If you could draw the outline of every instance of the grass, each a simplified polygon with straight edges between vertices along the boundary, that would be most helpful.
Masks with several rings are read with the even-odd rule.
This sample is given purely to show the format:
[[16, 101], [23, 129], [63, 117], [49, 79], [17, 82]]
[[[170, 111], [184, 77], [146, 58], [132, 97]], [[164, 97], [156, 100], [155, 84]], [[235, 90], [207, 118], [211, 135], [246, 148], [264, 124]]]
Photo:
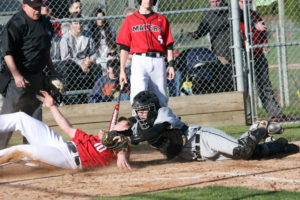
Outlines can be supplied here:
[[154, 193], [143, 193], [114, 197], [108, 197], [96, 198], [93, 200], [120, 200], [118, 199], [125, 200], [213, 200], [217, 199], [228, 200], [236, 200], [241, 199], [245, 200], [249, 199], [254, 200], [274, 200], [272, 199], [282, 200], [286, 199], [293, 200], [299, 199], [300, 194], [296, 192], [280, 191], [267, 191], [251, 189], [239, 187], [237, 187], [209, 186], [211, 187], [199, 188], [190, 188], [174, 190], [170, 190], [162, 192]]

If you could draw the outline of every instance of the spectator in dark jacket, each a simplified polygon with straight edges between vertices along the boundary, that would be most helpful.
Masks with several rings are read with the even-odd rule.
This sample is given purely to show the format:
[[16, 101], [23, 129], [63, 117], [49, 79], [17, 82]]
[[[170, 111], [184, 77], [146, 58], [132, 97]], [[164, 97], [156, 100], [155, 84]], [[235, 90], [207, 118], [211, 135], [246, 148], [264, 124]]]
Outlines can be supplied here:
[[[230, 48], [231, 42], [230, 35], [229, 12], [228, 10], [213, 10], [204, 13], [201, 21], [199, 25], [197, 30], [188, 34], [193, 38], [197, 39], [206, 35], [209, 33], [210, 34], [211, 48], [214, 54], [216, 54], [220, 60], [223, 64], [227, 64], [231, 62], [231, 57]], [[224, 2], [224, 0], [209, 0], [212, 9], [213, 8], [227, 6]]]
[[[271, 83], [269, 77], [268, 62], [264, 54], [264, 52], [268, 53], [270, 49], [266, 48], [255, 48], [253, 51], [254, 69], [254, 73], [256, 86], [258, 91], [258, 95], [260, 99], [265, 110], [266, 110], [269, 117], [272, 121], [282, 121], [291, 120], [292, 118], [284, 115], [275, 99], [274, 94]], [[267, 35], [267, 27], [262, 19], [257, 12], [250, 9], [250, 17], [251, 19], [250, 26], [252, 34], [252, 41], [253, 45], [264, 44], [268, 44]], [[239, 4], [241, 11], [240, 23], [243, 39], [245, 39], [245, 25], [243, 15], [243, 8], [244, 10], [243, 0], [239, 0]], [[252, 2], [252, 0], [247, 0], [248, 2]], [[242, 44], [245, 46], [245, 43]]]

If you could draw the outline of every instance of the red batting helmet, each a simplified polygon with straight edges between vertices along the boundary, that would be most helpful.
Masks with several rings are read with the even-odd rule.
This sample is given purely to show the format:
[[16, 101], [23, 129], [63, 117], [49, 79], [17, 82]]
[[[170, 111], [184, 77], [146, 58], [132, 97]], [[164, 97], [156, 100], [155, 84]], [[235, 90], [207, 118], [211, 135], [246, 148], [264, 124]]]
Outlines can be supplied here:
[[[158, 0], [153, 0], [153, 6], [155, 6], [155, 5], [157, 1]], [[141, 5], [142, 0], [138, 0], [139, 5]]]

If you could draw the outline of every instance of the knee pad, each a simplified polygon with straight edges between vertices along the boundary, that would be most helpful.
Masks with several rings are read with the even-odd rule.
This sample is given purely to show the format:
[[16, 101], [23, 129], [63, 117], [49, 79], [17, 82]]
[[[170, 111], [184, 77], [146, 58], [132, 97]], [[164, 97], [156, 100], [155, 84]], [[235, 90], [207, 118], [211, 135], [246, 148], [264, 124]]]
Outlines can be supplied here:
[[248, 159], [252, 156], [257, 144], [255, 141], [254, 142], [250, 136], [248, 136], [239, 140], [239, 146], [234, 148], [233, 151], [233, 158], [236, 159]]

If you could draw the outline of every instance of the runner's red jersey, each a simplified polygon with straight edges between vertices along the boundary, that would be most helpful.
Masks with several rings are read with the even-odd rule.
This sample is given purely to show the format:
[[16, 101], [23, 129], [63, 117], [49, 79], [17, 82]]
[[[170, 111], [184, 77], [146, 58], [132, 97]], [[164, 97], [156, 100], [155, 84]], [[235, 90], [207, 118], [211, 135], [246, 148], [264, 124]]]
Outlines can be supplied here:
[[117, 38], [116, 43], [120, 45], [124, 45], [130, 47], [131, 51], [131, 54], [137, 53], [156, 52], [160, 52], [166, 54], [166, 46], [174, 42], [169, 24], [166, 18], [162, 15], [155, 13], [147, 18], [143, 15], [141, 15], [138, 11], [133, 14], [127, 17], [124, 21]]
[[98, 136], [89, 135], [82, 131], [78, 129], [77, 129], [74, 137], [72, 140], [76, 145], [80, 158], [82, 166], [82, 168], [91, 167], [97, 167], [110, 165], [111, 163], [117, 159], [117, 157], [115, 153], [101, 143], [101, 141]]

